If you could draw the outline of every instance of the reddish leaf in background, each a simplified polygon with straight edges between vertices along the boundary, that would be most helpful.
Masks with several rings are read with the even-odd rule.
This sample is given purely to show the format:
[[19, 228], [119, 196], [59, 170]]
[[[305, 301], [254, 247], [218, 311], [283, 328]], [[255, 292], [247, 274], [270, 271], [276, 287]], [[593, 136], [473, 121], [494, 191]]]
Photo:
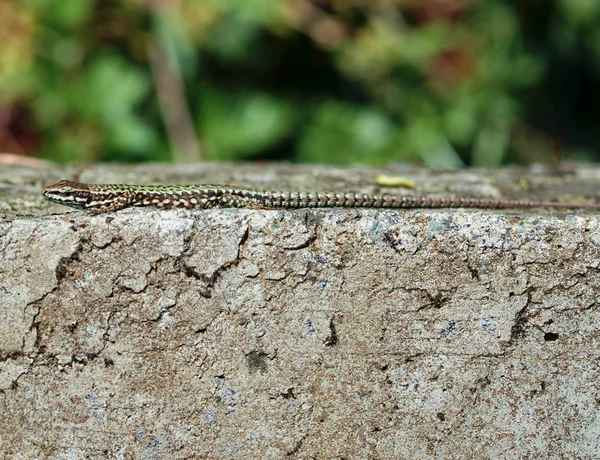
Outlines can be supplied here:
[[24, 102], [18, 102], [9, 107], [0, 107], [0, 152], [16, 153], [28, 155], [34, 155], [39, 148], [41, 143], [39, 137], [31, 127], [32, 125], [31, 117], [26, 108], [28, 104]]
[[473, 2], [472, 0], [430, 0], [428, 1], [416, 2], [416, 6], [414, 9], [415, 16], [417, 23], [422, 24], [444, 20], [455, 22], [462, 20], [465, 17], [467, 10]]
[[445, 85], [454, 85], [458, 84], [471, 76], [474, 67], [472, 59], [466, 46], [457, 46], [457, 47], [446, 50], [435, 58], [430, 68], [430, 78], [435, 83]]

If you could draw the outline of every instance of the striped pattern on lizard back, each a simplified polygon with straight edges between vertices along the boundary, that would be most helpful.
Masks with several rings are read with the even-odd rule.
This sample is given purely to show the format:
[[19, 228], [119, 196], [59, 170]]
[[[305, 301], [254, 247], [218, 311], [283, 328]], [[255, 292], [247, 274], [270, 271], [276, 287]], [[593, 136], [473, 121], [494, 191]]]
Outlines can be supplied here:
[[231, 207], [258, 209], [355, 207], [360, 208], [470, 208], [487, 209], [548, 207], [549, 208], [590, 208], [597, 209], [600, 205], [525, 201], [495, 200], [488, 199], [415, 196], [383, 194], [366, 194], [331, 192], [310, 192], [257, 190], [221, 185], [138, 185], [116, 184], [88, 184], [66, 181], [61, 181], [44, 189], [41, 194], [50, 201], [80, 209], [86, 209], [96, 213], [113, 211], [132, 206], [144, 206], [167, 209], [172, 208], [198, 208]]

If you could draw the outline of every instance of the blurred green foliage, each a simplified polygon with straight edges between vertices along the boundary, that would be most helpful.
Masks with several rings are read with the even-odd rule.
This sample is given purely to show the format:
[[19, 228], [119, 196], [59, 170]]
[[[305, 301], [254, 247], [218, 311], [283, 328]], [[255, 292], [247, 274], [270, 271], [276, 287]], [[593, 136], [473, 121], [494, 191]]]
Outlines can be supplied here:
[[301, 162], [362, 163], [413, 162], [439, 167], [464, 165], [494, 166], [509, 162], [555, 161], [559, 158], [598, 160], [600, 144], [596, 131], [600, 120], [600, 2], [593, 0], [550, 0], [543, 2], [515, 2], [495, 0], [135, 0], [0, 0], [0, 151], [33, 154], [63, 162], [123, 161], [283, 159]]

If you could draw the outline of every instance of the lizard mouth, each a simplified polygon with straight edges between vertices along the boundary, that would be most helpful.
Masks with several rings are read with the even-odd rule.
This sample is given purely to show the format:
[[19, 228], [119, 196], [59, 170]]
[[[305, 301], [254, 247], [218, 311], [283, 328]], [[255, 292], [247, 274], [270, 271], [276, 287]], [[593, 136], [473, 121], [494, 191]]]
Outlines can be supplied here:
[[69, 200], [65, 197], [50, 190], [46, 189], [45, 188], [42, 192], [42, 197], [47, 200], [55, 203], [64, 204], [69, 204]]

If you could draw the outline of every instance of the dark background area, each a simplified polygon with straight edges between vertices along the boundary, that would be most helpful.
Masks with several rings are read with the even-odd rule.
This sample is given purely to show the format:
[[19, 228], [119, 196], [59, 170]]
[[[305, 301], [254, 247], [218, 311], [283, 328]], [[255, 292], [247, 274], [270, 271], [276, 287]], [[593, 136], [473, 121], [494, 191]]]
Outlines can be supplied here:
[[124, 161], [279, 160], [346, 164], [404, 162], [436, 167], [485, 166], [519, 163], [599, 160], [600, 144], [597, 132], [600, 121], [600, 3], [594, 0], [506, 1], [448, 0], [321, 0], [120, 0], [0, 0], [0, 152], [64, 162]]

